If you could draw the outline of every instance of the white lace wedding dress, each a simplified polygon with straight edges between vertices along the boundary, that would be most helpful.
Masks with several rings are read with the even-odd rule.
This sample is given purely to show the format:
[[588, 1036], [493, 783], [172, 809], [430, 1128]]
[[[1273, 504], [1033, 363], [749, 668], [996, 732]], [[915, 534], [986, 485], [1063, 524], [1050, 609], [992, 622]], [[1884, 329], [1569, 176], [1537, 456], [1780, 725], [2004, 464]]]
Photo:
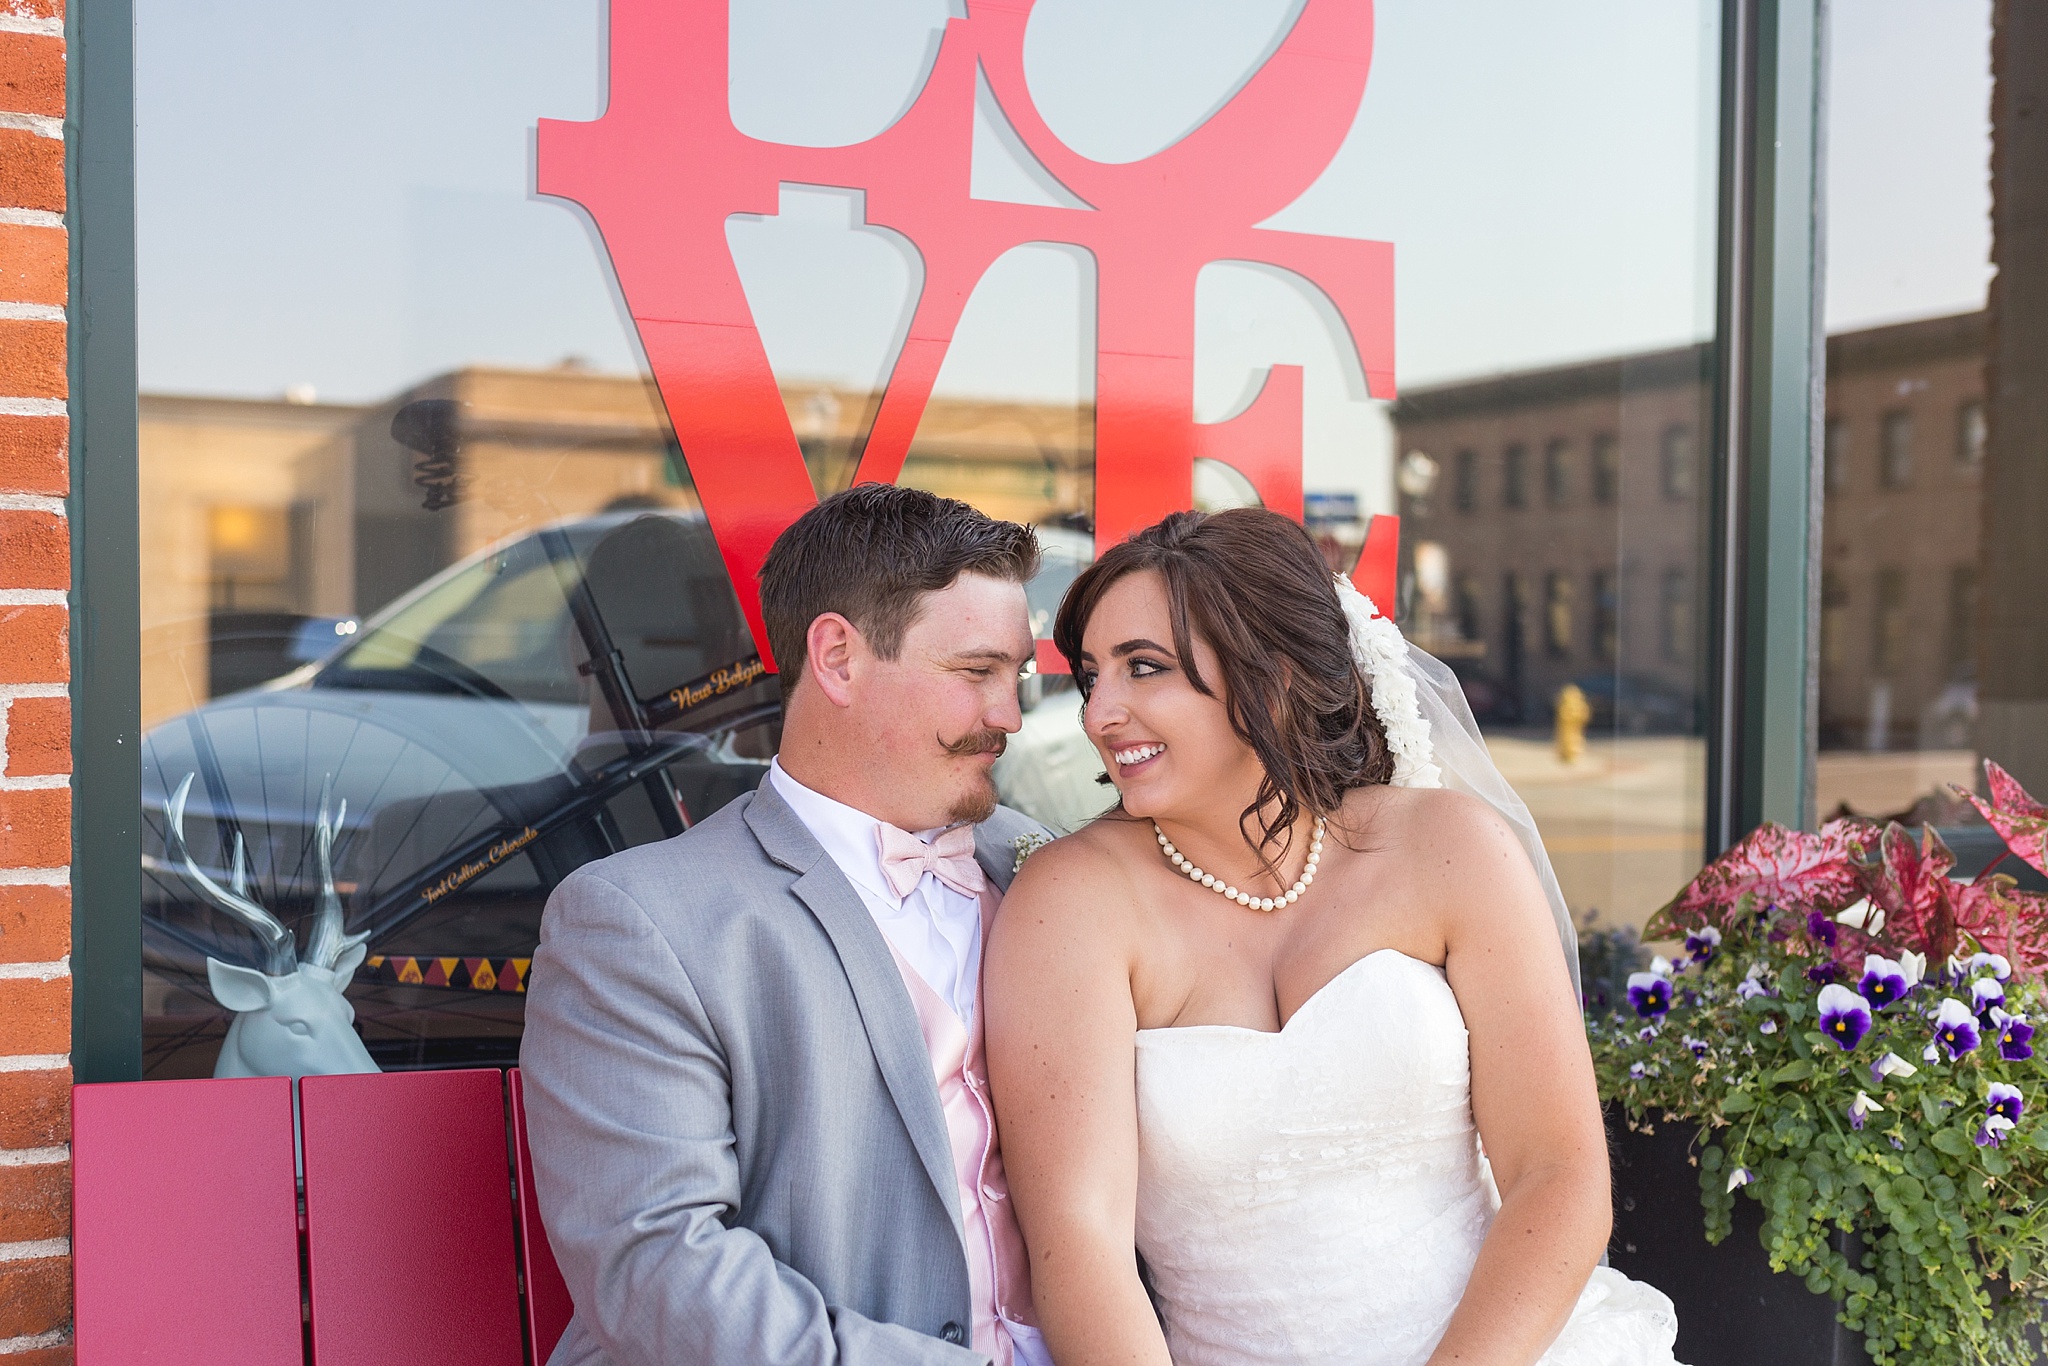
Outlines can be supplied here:
[[[1389, 949], [1355, 962], [1302, 1006], [1278, 1034], [1225, 1025], [1141, 1030], [1136, 1053], [1141, 1145], [1136, 1238], [1150, 1270], [1176, 1366], [1252, 1366], [1263, 1363], [1422, 1366], [1459, 1301], [1498, 1202], [1481, 1160], [1470, 1104], [1468, 1035], [1456, 1000], [1441, 970]], [[1655, 1289], [1603, 1267], [1595, 1271], [1562, 1334], [1540, 1361], [1547, 1366], [1670, 1366], [1676, 1327], [1671, 1301]]]

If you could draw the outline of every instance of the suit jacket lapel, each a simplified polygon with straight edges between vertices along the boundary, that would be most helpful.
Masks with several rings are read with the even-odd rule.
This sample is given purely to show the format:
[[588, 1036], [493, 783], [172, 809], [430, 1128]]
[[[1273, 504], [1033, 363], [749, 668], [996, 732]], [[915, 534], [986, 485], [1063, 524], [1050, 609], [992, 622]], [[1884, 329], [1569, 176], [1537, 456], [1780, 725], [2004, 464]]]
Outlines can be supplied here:
[[959, 1231], [963, 1226], [951, 1145], [929, 1058], [915, 1011], [887, 943], [855, 889], [765, 778], [743, 814], [769, 857], [798, 875], [791, 889], [830, 938], [851, 987], [877, 1063], [921, 1161]]

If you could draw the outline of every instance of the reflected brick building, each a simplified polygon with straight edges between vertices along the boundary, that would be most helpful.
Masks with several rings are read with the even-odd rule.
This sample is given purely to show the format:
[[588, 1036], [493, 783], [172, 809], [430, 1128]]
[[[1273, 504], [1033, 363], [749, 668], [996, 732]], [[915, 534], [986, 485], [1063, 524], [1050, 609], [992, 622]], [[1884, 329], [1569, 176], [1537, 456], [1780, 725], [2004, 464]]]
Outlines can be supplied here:
[[[1696, 346], [1408, 391], [1393, 410], [1402, 452], [1421, 452], [1435, 469], [1426, 493], [1403, 493], [1404, 555], [1413, 631], [1456, 664], [1496, 721], [1545, 722], [1558, 688], [1577, 681], [1623, 730], [1693, 730], [1698, 712], [1704, 586], [1711, 352]], [[1968, 748], [1973, 720], [1985, 432], [1983, 314], [1978, 312], [1843, 333], [1828, 339], [1820, 643], [1821, 745], [1830, 749]]]

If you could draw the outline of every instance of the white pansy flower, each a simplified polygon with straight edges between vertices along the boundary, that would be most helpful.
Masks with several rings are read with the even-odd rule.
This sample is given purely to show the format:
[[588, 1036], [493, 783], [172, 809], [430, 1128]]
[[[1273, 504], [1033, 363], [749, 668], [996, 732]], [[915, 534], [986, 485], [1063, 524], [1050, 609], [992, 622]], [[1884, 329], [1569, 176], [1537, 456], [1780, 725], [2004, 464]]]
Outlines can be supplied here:
[[1837, 923], [1863, 932], [1874, 937], [1881, 933], [1885, 920], [1885, 912], [1871, 903], [1867, 897], [1840, 912], [1835, 917]]

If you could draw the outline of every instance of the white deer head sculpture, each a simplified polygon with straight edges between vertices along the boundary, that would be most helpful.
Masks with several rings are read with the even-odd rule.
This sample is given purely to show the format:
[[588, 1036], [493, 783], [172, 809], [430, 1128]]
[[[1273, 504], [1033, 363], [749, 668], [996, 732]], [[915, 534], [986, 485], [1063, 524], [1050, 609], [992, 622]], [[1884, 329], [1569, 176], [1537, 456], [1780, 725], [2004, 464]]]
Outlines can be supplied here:
[[332, 874], [332, 836], [346, 812], [345, 800], [333, 821], [329, 817], [329, 793], [324, 787], [314, 836], [321, 883], [316, 919], [304, 961], [298, 959], [292, 931], [248, 896], [246, 859], [242, 835], [236, 834], [231, 886], [224, 889], [197, 864], [187, 848], [181, 825], [195, 775], [188, 774], [165, 805], [167, 855], [208, 902], [254, 931], [265, 946], [263, 970], [207, 958], [208, 981], [218, 1003], [236, 1013], [216, 1062], [215, 1077], [293, 1076], [379, 1072], [353, 1027], [354, 1009], [343, 993], [364, 958], [367, 935], [344, 935], [344, 913]]

